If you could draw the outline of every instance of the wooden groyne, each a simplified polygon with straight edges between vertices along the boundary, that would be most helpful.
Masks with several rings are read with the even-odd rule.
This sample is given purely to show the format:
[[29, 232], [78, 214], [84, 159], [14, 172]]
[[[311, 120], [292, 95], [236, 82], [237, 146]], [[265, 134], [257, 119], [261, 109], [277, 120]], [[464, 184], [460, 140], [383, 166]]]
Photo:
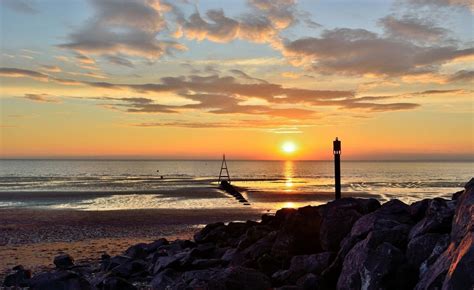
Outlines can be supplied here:
[[226, 192], [236, 198], [239, 202], [244, 204], [245, 205], [250, 205], [250, 204], [237, 189], [233, 186], [226, 180], [222, 180], [219, 187]]

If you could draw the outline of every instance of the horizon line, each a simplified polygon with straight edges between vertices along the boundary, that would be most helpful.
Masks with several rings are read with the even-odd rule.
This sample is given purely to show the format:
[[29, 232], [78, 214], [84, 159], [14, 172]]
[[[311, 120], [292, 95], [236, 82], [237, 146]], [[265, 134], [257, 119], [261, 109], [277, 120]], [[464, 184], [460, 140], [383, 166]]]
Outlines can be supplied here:
[[[131, 157], [10, 157], [0, 157], [0, 161], [222, 161], [222, 157], [218, 159], [214, 158], [175, 158]], [[350, 162], [474, 162], [474, 157], [472, 158], [428, 158], [411, 159], [407, 158], [393, 159], [342, 159], [341, 162], [349, 161]], [[307, 162], [325, 162], [334, 161], [334, 159], [250, 159], [242, 158], [230, 159], [226, 158], [227, 161], [254, 161], [279, 162], [284, 161]]]

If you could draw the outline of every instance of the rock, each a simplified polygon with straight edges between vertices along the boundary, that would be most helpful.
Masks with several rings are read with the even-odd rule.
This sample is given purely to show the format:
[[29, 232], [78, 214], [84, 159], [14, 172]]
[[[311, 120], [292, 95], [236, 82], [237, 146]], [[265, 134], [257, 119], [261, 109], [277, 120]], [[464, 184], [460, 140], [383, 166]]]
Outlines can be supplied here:
[[239, 267], [233, 267], [227, 268], [220, 272], [212, 278], [209, 282], [209, 289], [220, 289], [239, 290], [243, 289], [250, 290], [263, 290], [270, 289], [271, 287], [270, 279], [265, 275], [253, 269], [237, 266]]
[[350, 236], [355, 237], [364, 237], [371, 231], [375, 229], [379, 229], [390, 228], [402, 224], [412, 224], [413, 221], [409, 212], [409, 207], [401, 201], [397, 200], [392, 200], [380, 206], [380, 208], [373, 212], [365, 215], [356, 221], [351, 230]]
[[232, 261], [236, 255], [237, 249], [233, 248], [230, 248], [222, 255], [221, 260], [228, 262]]
[[40, 290], [65, 290], [74, 289], [87, 290], [92, 289], [91, 286], [87, 280], [75, 273], [70, 271], [64, 270], [53, 272], [36, 275], [31, 279], [29, 284], [31, 289]]
[[147, 274], [146, 269], [146, 264], [144, 261], [140, 260], [130, 260], [113, 268], [111, 271], [113, 274], [119, 277], [125, 278], [129, 278], [133, 276], [143, 276]]
[[166, 269], [156, 275], [152, 280], [150, 284], [153, 290], [164, 290], [171, 289], [171, 288], [177, 281], [181, 276], [182, 274], [171, 269]]
[[179, 256], [161, 256], [163, 257], [159, 257], [154, 265], [152, 272], [154, 274], [155, 274], [167, 268], [177, 266], [180, 264], [180, 259], [183, 257]]
[[287, 215], [278, 232], [276, 239], [272, 248], [272, 255], [276, 257], [284, 257], [294, 255], [310, 254], [320, 252], [321, 248], [319, 237], [321, 218], [318, 207], [306, 206], [308, 207], [299, 208], [297, 211]]
[[364, 215], [372, 212], [380, 208], [381, 206], [380, 202], [377, 200], [373, 198], [357, 198], [356, 200], [360, 207], [359, 212]]
[[223, 269], [215, 269], [211, 268], [211, 269], [196, 270], [188, 271], [182, 274], [180, 278], [178, 283], [170, 289], [209, 289], [208, 285], [210, 280], [215, 279], [215, 276], [219, 274]]
[[299, 278], [308, 273], [319, 274], [328, 267], [332, 260], [334, 254], [330, 252], [323, 252], [323, 253], [308, 255], [292, 256], [291, 263], [289, 269], [276, 272], [272, 277], [275, 280], [281, 284], [294, 284]]
[[131, 257], [118, 255], [108, 259], [103, 260], [101, 264], [101, 269], [104, 271], [108, 271], [120, 265], [132, 260]]
[[248, 221], [244, 223], [240, 222], [231, 222], [227, 225], [226, 229], [227, 241], [229, 242], [229, 246], [231, 246], [235, 247], [239, 241], [239, 240], [244, 233], [251, 227], [258, 225], [259, 224], [252, 221]]
[[459, 197], [451, 231], [451, 242], [450, 246], [453, 250], [451, 264], [448, 270], [447, 275], [443, 283], [443, 289], [468, 289], [474, 285], [474, 217], [474, 178], [465, 185], [466, 191]]
[[198, 243], [202, 243], [211, 242], [215, 243], [226, 238], [226, 228], [225, 224], [221, 222], [206, 225], [203, 229], [194, 235], [194, 240]]
[[27, 287], [28, 285], [28, 280], [31, 278], [32, 274], [30, 270], [25, 270], [23, 266], [19, 265], [14, 267], [13, 270], [15, 270], [15, 273], [6, 276], [3, 282], [3, 286], [8, 287], [16, 286], [23, 287]]
[[73, 266], [74, 266], [74, 261], [72, 257], [70, 255], [66, 254], [61, 254], [63, 255], [56, 256], [53, 261], [55, 265], [58, 269], [67, 269]]
[[278, 290], [299, 290], [299, 287], [295, 285], [286, 285], [279, 287], [273, 289]]
[[[337, 282], [337, 289], [395, 289], [389, 281], [403, 280], [408, 284], [412, 283], [409, 275], [403, 275], [397, 271], [404, 264], [405, 260], [403, 252], [399, 249], [391, 244], [377, 237], [371, 232], [364, 240], [356, 244], [349, 252], [344, 259], [342, 269]], [[404, 285], [401, 289], [409, 289], [411, 285]]]
[[[105, 290], [113, 290], [117, 289], [126, 290], [136, 290], [138, 289], [126, 280], [122, 278], [113, 276], [108, 276], [102, 281], [97, 285], [98, 289]], [[80, 289], [82, 290], [82, 288], [66, 288], [69, 289]]]
[[313, 290], [318, 289], [319, 285], [320, 287], [319, 280], [320, 282], [320, 277], [312, 273], [308, 273], [297, 280], [296, 284], [299, 289], [308, 290]]
[[244, 249], [251, 245], [261, 238], [268, 234], [268, 233], [272, 231], [273, 230], [269, 227], [265, 226], [255, 226], [248, 228], [244, 235], [241, 236], [239, 240], [237, 248], [240, 249]]
[[141, 259], [145, 258], [148, 254], [147, 248], [147, 244], [145, 243], [139, 243], [128, 248], [124, 253], [127, 256], [133, 259]]
[[474, 263], [474, 235], [473, 231], [474, 225], [474, 192], [473, 179], [466, 185], [465, 192], [458, 197], [456, 209], [453, 219], [449, 245], [445, 251], [439, 255], [435, 262], [422, 271], [420, 279], [415, 288], [416, 290], [427, 289], [461, 289], [471, 290], [474, 283], [474, 274], [472, 270]]
[[464, 193], [458, 199], [452, 226], [451, 237], [451, 241], [456, 243], [460, 243], [464, 239], [468, 233], [472, 233], [474, 225], [474, 218], [473, 220], [474, 212], [474, 177], [465, 185], [466, 189]]
[[420, 266], [419, 269], [420, 274], [418, 275], [421, 277], [427, 272], [429, 268], [447, 248], [448, 247], [450, 242], [450, 238], [449, 234], [444, 234], [439, 238], [431, 252], [430, 256], [425, 260], [423, 262]]
[[275, 231], [268, 234], [253, 244], [242, 251], [235, 253], [233, 258], [230, 264], [235, 266], [240, 265], [245, 265], [254, 264], [253, 267], [257, 267], [257, 260], [265, 254], [269, 254], [272, 250], [273, 245], [277, 235], [277, 231]]
[[428, 233], [417, 237], [411, 240], [408, 244], [407, 248], [406, 255], [408, 262], [412, 265], [418, 270], [420, 266], [426, 259], [428, 259], [432, 252], [438, 241], [442, 236], [442, 234]]
[[424, 199], [413, 203], [409, 206], [409, 210], [410, 214], [415, 221], [418, 221], [422, 219], [425, 215], [431, 201], [431, 199]]
[[125, 251], [124, 255], [131, 257], [133, 259], [144, 259], [150, 254], [156, 251], [161, 247], [167, 245], [169, 245], [169, 243], [166, 239], [162, 238], [151, 243], [141, 243], [134, 245], [130, 247]]
[[270, 276], [275, 272], [280, 269], [282, 262], [278, 260], [272, 256], [268, 254], [263, 254], [262, 256], [258, 258], [257, 262], [258, 266], [258, 269], [265, 274], [269, 276]]
[[292, 215], [296, 213], [297, 211], [297, 209], [291, 208], [283, 208], [279, 210], [275, 213], [275, 214], [272, 225], [276, 227], [280, 227], [283, 222], [287, 219], [287, 217]]
[[464, 190], [460, 190], [462, 191], [459, 191], [453, 194], [451, 199], [454, 200], [456, 200], [463, 194]]
[[155, 241], [148, 244], [147, 245], [147, 251], [150, 252], [154, 252], [160, 248], [161, 247], [169, 244], [169, 242], [168, 240], [164, 238], [159, 238], [161, 239], [155, 240]]
[[448, 201], [441, 198], [435, 198], [430, 201], [426, 210], [426, 214], [424, 218], [419, 221], [412, 229], [410, 232], [409, 237], [410, 240], [420, 235], [427, 233], [449, 233], [451, 229], [452, 218], [453, 218], [455, 207], [455, 201]]
[[223, 261], [219, 259], [197, 259], [192, 262], [191, 267], [195, 269], [202, 269], [211, 268], [222, 265], [224, 261]]
[[198, 246], [190, 251], [188, 253], [184, 259], [186, 261], [193, 262], [191, 261], [197, 258], [203, 258], [203, 259], [212, 257], [216, 250], [216, 246], [212, 243], [205, 243], [203, 244], [198, 244]]
[[330, 202], [324, 207], [320, 231], [320, 240], [322, 249], [329, 251], [338, 251], [340, 243], [343, 239], [351, 230], [353, 225], [362, 215], [358, 210], [360, 207], [359, 203], [354, 198], [344, 198]]

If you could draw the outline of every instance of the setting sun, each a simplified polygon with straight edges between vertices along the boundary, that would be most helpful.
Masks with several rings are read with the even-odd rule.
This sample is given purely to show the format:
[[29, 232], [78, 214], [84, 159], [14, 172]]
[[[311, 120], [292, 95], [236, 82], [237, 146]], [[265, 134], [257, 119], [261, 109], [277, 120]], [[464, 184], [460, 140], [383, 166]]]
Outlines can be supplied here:
[[295, 143], [291, 142], [285, 142], [282, 146], [282, 151], [289, 154], [295, 152], [297, 148], [296, 147]]

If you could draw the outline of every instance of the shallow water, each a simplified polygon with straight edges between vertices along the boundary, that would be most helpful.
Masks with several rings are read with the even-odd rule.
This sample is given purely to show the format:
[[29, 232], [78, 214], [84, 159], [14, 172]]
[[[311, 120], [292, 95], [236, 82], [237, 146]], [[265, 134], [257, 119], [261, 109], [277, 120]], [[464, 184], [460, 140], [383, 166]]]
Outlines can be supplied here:
[[[21, 206], [26, 207], [39, 206], [53, 208], [69, 208], [94, 210], [150, 208], [197, 208], [236, 207], [243, 206], [225, 194], [214, 189], [221, 164], [220, 161], [168, 161], [142, 160], [138, 161], [106, 160], [0, 160], [0, 192], [13, 192], [8, 199], [0, 197], [0, 207], [10, 207]], [[463, 185], [473, 176], [474, 163], [470, 162], [342, 162], [342, 192], [347, 196], [376, 197], [382, 202], [396, 197], [408, 203], [424, 198], [439, 196], [448, 197], [453, 193], [462, 189]], [[274, 209], [284, 206], [291, 207], [325, 202], [333, 198], [333, 163], [328, 161], [227, 161], [233, 185], [245, 188], [244, 194], [255, 208]], [[26, 198], [15, 200], [15, 192], [29, 192]], [[101, 193], [87, 195], [82, 193]]]

